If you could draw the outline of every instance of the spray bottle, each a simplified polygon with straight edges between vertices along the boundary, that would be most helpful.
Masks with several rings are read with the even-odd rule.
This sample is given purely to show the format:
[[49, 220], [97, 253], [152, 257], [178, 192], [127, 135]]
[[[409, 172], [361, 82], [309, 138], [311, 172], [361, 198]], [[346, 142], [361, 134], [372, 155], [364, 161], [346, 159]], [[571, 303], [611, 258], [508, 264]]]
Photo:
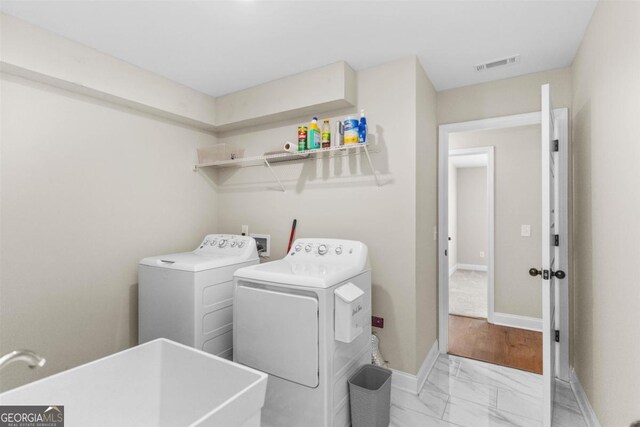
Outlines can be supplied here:
[[366, 143], [367, 131], [367, 121], [364, 113], [364, 109], [362, 109], [361, 112], [359, 124], [358, 129], [358, 143], [362, 144]]

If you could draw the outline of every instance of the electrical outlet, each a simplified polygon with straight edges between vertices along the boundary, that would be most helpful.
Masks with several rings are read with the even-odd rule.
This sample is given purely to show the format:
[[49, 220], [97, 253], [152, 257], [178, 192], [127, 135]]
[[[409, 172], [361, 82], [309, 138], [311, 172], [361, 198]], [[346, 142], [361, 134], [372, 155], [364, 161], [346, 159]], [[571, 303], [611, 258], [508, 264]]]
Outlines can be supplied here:
[[531, 235], [531, 225], [527, 225], [523, 224], [522, 226], [521, 224], [521, 237], [530, 237]]
[[485, 253], [484, 251], [480, 251], [479, 254], [480, 258], [484, 258], [485, 257]]
[[259, 256], [264, 257], [270, 257], [270, 243], [271, 237], [270, 235], [256, 234], [250, 234], [250, 237], [254, 238], [256, 242], [258, 250]]
[[383, 328], [384, 326], [384, 320], [382, 317], [372, 316], [371, 321], [372, 319], [372, 326], [378, 328]]
[[249, 226], [247, 225], [242, 225], [241, 228], [241, 235], [246, 236], [250, 235], [249, 234]]

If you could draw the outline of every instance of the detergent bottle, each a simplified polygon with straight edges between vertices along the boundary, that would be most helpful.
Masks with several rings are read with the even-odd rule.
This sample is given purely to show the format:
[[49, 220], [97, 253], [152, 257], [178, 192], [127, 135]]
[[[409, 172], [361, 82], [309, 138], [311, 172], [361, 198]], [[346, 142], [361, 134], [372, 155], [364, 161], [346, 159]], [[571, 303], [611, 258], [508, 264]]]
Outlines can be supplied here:
[[313, 117], [309, 127], [307, 143], [308, 145], [307, 149], [311, 150], [315, 149], [319, 149], [321, 146], [321, 130], [318, 125], [318, 121], [317, 117]]

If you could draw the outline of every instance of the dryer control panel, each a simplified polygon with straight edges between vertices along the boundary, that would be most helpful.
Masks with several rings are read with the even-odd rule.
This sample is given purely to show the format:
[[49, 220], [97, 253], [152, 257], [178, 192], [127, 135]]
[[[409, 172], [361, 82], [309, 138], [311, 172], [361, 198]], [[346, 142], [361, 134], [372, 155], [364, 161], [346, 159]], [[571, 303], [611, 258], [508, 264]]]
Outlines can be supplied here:
[[297, 239], [293, 244], [286, 258], [309, 261], [316, 259], [325, 263], [333, 261], [341, 263], [348, 262], [357, 262], [361, 260], [366, 260], [367, 254], [367, 247], [362, 242], [336, 239], [330, 239], [313, 238], [309, 239]]

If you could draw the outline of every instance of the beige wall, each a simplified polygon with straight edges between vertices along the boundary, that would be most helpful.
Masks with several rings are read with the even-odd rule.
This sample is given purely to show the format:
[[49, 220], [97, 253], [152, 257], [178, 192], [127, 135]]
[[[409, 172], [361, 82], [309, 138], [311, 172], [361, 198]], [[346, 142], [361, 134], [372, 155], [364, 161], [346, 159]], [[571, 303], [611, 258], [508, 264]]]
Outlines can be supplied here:
[[205, 233], [216, 231], [216, 193], [198, 174], [191, 171], [196, 148], [215, 142], [214, 136], [16, 77], [2, 75], [0, 82], [1, 119], [0, 185], [0, 354], [22, 348], [32, 349], [48, 359], [45, 368], [31, 371], [22, 365], [3, 370], [0, 377], [0, 391], [64, 370], [137, 344], [137, 262], [145, 256], [188, 250], [195, 247]]
[[[541, 168], [540, 127], [536, 125], [509, 128], [451, 134], [449, 149], [455, 149], [494, 146], [495, 203], [494, 226], [495, 271], [494, 278], [494, 312], [519, 315], [537, 318], [541, 318], [541, 293], [540, 282], [528, 275], [528, 269], [541, 263]], [[531, 225], [531, 237], [521, 237], [520, 228], [524, 224]], [[458, 263], [462, 263], [460, 249], [462, 236], [459, 229]], [[459, 194], [458, 203], [462, 200]], [[459, 204], [458, 211], [462, 210]]]
[[[384, 185], [377, 187], [364, 156], [342, 157], [322, 160], [279, 164], [273, 167], [287, 187], [286, 193], [275, 190], [275, 182], [264, 167], [220, 170], [214, 181], [219, 184], [219, 232], [239, 232], [242, 224], [248, 224], [250, 232], [270, 234], [272, 238], [271, 260], [285, 255], [292, 219], [298, 219], [296, 237], [330, 237], [360, 240], [368, 244], [373, 273], [373, 314], [385, 317], [385, 328], [376, 330], [381, 340], [382, 352], [393, 368], [415, 373], [418, 365], [416, 354], [416, 277], [423, 272], [416, 269], [416, 235], [428, 235], [427, 247], [420, 253], [429, 269], [435, 262], [435, 252], [430, 254], [435, 222], [435, 203], [431, 199], [435, 191], [434, 140], [435, 119], [434, 95], [429, 87], [421, 88], [419, 101], [416, 97], [417, 62], [413, 57], [357, 72], [358, 108], [334, 113], [329, 119], [332, 123], [348, 114], [356, 115], [359, 108], [364, 108], [368, 119], [370, 143], [377, 148], [372, 158]], [[259, 154], [280, 148], [285, 140], [296, 140], [297, 124], [305, 124], [309, 118], [296, 122], [277, 123], [220, 135], [219, 142], [236, 144], [247, 148], [247, 155]], [[431, 310], [422, 335], [429, 348], [435, 339], [435, 300], [427, 301], [435, 291], [435, 269], [428, 272], [420, 286], [427, 309]], [[416, 161], [416, 120], [418, 113], [426, 118], [422, 150]], [[420, 199], [421, 210], [417, 210], [417, 191], [426, 186], [424, 201]], [[426, 225], [428, 233], [423, 229], [416, 230], [418, 217], [431, 222]]]
[[501, 116], [540, 111], [540, 85], [550, 83], [554, 108], [569, 107], [571, 103], [571, 74], [568, 68], [556, 70], [536, 73], [508, 79], [442, 91], [438, 93], [438, 124], [461, 122]]
[[640, 217], [639, 168], [640, 148], [640, 3], [601, 1], [597, 6], [572, 68], [573, 83], [574, 205], [574, 249], [575, 299], [574, 303], [575, 329], [574, 367], [602, 426], [626, 426], [640, 418], [640, 277], [637, 266], [640, 255], [640, 228], [637, 221]]
[[[456, 169], [457, 195], [457, 263], [487, 266], [488, 239], [487, 196], [487, 167], [465, 167]], [[484, 257], [480, 257], [480, 252], [484, 252]]]
[[216, 120], [217, 130], [224, 131], [261, 124], [267, 124], [304, 115], [316, 115], [341, 108], [351, 108], [357, 103], [356, 72], [345, 62], [337, 62], [325, 66], [265, 83], [216, 98]]
[[0, 64], [3, 70], [7, 72], [72, 90], [121, 105], [127, 106], [206, 129], [212, 128], [215, 124], [215, 99], [207, 95], [158, 75], [134, 66], [124, 61], [51, 32], [9, 15], [0, 13]]
[[419, 62], [416, 62], [416, 127], [417, 131], [416, 140], [416, 291], [416, 363], [414, 372], [418, 371], [428, 352], [437, 339], [437, 317], [438, 308], [437, 285], [437, 240], [434, 234], [437, 223], [437, 140], [436, 93], [428, 77]]

